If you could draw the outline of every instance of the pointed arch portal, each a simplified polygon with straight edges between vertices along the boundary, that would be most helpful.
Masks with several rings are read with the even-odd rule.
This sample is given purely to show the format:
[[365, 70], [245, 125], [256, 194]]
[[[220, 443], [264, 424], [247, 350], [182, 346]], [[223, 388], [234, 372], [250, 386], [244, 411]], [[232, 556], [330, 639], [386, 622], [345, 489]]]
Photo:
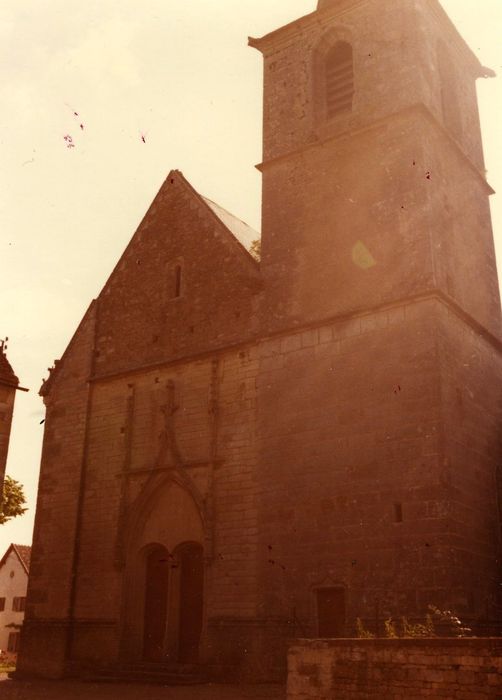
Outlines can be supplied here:
[[172, 481], [163, 484], [145, 508], [145, 516], [135, 519], [135, 529], [128, 544], [126, 575], [124, 581], [122, 640], [122, 659], [132, 661], [144, 661], [152, 663], [197, 663], [204, 619], [204, 552], [202, 543], [204, 539], [203, 523], [196, 503], [190, 494], [178, 484]]

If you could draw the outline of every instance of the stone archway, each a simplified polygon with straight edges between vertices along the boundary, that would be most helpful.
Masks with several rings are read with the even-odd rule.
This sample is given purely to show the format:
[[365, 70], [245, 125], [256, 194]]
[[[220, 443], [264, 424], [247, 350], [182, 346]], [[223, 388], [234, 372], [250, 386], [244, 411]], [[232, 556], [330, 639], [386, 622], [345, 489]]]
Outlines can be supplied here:
[[122, 613], [122, 632], [121, 655], [124, 661], [144, 661], [160, 663], [194, 663], [197, 659], [203, 621], [204, 579], [203, 551], [204, 531], [201, 513], [195, 500], [185, 488], [173, 479], [157, 484], [157, 489], [152, 492], [150, 500], [142, 499], [141, 510], [132, 521], [128, 539]]

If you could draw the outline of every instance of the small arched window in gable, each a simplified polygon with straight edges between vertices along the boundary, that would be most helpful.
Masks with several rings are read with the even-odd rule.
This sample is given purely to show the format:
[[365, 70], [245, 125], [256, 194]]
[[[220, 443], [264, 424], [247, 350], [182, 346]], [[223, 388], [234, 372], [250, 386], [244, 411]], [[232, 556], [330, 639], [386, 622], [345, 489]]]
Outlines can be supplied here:
[[324, 67], [325, 87], [326, 113], [327, 118], [332, 118], [342, 113], [351, 111], [353, 102], [354, 90], [353, 53], [350, 43], [339, 41], [328, 50], [325, 55]]
[[185, 291], [184, 268], [183, 258], [178, 258], [173, 260], [166, 262], [166, 269], [167, 285], [166, 290], [167, 298], [171, 300], [181, 298], [184, 294]]

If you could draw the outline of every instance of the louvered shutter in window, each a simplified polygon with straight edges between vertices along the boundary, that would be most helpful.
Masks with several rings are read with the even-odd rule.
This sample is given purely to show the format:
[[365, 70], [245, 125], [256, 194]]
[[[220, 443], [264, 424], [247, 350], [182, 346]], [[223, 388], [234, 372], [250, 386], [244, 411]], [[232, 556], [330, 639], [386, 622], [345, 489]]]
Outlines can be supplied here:
[[334, 117], [340, 113], [351, 110], [354, 92], [354, 83], [352, 49], [350, 45], [344, 42], [340, 42], [331, 48], [326, 57], [325, 69], [326, 87], [326, 100], [327, 114], [328, 118]]

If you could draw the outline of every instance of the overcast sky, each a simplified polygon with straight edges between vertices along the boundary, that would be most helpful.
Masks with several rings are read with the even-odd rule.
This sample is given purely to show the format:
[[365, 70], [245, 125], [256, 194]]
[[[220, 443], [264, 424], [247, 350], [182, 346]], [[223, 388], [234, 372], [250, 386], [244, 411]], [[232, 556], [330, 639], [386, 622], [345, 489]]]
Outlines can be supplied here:
[[[0, 528], [0, 557], [10, 542], [31, 543], [44, 413], [38, 389], [54, 359], [60, 357], [91, 299], [97, 295], [170, 169], [179, 168], [199, 192], [213, 199], [259, 230], [260, 224], [260, 176], [253, 166], [261, 160], [261, 55], [247, 46], [247, 35], [260, 36], [316, 8], [316, 0], [127, 0], [3, 0], [0, 19], [0, 161], [0, 271], [1, 289], [0, 337], [10, 336], [8, 356], [29, 394], [18, 393], [7, 471], [24, 484], [29, 501], [29, 513]], [[502, 0], [443, 0], [442, 4], [482, 63], [502, 74]], [[496, 190], [502, 190], [502, 92], [501, 79], [479, 81], [481, 114], [489, 181]], [[502, 207], [495, 196], [492, 201], [498, 257], [502, 260]]]

